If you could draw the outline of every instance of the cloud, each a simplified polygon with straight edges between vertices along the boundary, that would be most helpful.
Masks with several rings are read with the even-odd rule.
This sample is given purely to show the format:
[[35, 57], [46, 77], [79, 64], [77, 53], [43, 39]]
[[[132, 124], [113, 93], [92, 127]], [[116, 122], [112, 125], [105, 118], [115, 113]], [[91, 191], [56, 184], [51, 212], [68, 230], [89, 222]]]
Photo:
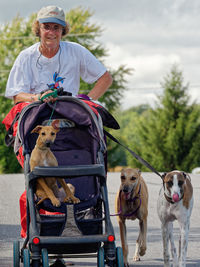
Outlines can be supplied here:
[[[134, 6], [133, 11], [129, 5], [130, 11], [127, 10], [126, 17], [122, 16], [117, 24], [114, 16], [105, 22], [108, 26], [102, 38], [109, 52], [109, 58], [107, 58], [107, 64], [116, 67], [123, 64], [135, 69], [134, 73], [128, 79], [129, 90], [126, 94], [124, 101], [123, 107], [129, 106], [133, 103], [135, 104], [154, 102], [160, 83], [166, 74], [170, 72], [171, 67], [175, 63], [179, 65], [180, 69], [183, 73], [185, 83], [189, 82], [191, 86], [188, 92], [192, 99], [200, 99], [200, 94], [197, 87], [200, 86], [199, 70], [200, 54], [199, 42], [200, 38], [200, 33], [199, 29], [200, 23], [199, 16], [200, 2], [195, 0], [191, 2], [185, 1], [170, 1], [154, 1], [144, 6], [145, 1], [141, 1]], [[124, 11], [122, 7], [121, 14]], [[151, 90], [154, 86], [155, 90]], [[139, 88], [143, 88], [141, 91]]]
[[150, 84], [158, 84], [162, 76], [174, 63], [179, 64], [181, 63], [181, 57], [177, 54], [166, 53], [166, 54], [157, 53], [153, 54], [145, 53], [138, 54], [134, 54], [134, 51], [127, 49], [123, 46], [115, 45], [112, 43], [107, 43], [106, 46], [110, 52], [109, 56], [106, 60], [107, 64], [116, 68], [122, 64], [134, 69], [133, 76], [132, 75], [129, 81], [136, 85], [147, 86]]
[[121, 108], [124, 110], [132, 107], [133, 106], [137, 106], [143, 104], [148, 104], [153, 107], [154, 107], [158, 99], [157, 98], [158, 93], [159, 95], [160, 88], [156, 93], [148, 88], [147, 87], [145, 94], [144, 91], [142, 89], [140, 90], [131, 89], [126, 92], [126, 94], [122, 100], [122, 103]]

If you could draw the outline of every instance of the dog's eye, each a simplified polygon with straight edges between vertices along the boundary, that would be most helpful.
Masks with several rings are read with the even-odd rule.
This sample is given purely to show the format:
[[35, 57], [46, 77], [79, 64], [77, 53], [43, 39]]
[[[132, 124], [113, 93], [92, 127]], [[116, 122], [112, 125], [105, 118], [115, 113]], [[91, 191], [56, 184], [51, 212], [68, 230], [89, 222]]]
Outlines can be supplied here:
[[40, 133], [44, 136], [45, 136], [45, 132]]
[[183, 181], [179, 181], [178, 184], [180, 187], [185, 183]]
[[131, 179], [133, 181], [137, 179], [136, 177], [132, 176]]
[[121, 176], [121, 180], [125, 180], [125, 176]]
[[51, 135], [54, 136], [56, 134], [53, 132], [51, 132]]
[[172, 181], [168, 181], [167, 183], [171, 188], [173, 186], [173, 182]]

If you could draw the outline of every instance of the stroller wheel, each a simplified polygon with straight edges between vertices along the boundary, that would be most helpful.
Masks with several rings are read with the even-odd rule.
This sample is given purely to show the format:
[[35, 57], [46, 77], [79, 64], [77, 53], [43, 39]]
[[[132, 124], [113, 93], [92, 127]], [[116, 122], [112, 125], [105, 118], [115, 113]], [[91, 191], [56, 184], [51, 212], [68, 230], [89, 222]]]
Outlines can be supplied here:
[[97, 267], [104, 267], [105, 266], [104, 253], [104, 248], [102, 247], [100, 247], [98, 251], [97, 260]]
[[123, 252], [121, 247], [117, 247], [116, 250], [116, 257], [117, 265], [115, 266], [120, 267], [124, 267]]
[[24, 249], [23, 252], [23, 266], [26, 267], [30, 267], [30, 253], [28, 249]]
[[42, 267], [49, 267], [48, 254], [48, 253], [47, 249], [43, 248], [41, 252], [42, 254]]
[[20, 242], [18, 241], [14, 241], [13, 244], [13, 267], [19, 267], [20, 265]]

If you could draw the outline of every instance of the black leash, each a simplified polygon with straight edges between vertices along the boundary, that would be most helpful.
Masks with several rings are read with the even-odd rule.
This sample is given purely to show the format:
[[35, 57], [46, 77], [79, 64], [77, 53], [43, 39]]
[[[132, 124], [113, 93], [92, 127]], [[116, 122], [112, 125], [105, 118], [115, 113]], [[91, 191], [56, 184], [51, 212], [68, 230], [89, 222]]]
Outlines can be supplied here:
[[161, 174], [160, 174], [145, 160], [138, 155], [133, 151], [124, 145], [122, 144], [114, 137], [108, 132], [104, 129], [104, 132], [106, 136], [107, 136], [113, 141], [117, 143], [123, 147], [127, 150], [139, 161], [144, 165], [147, 167], [156, 174], [162, 178]]

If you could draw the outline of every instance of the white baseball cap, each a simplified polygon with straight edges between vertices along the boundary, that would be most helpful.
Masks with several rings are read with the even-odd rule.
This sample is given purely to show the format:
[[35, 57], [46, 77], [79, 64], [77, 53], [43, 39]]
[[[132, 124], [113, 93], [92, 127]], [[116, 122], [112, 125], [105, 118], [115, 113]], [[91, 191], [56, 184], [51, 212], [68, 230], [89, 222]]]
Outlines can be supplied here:
[[54, 23], [59, 24], [66, 27], [65, 16], [63, 9], [59, 7], [53, 6], [48, 6], [40, 9], [37, 16], [37, 20], [41, 23]]

